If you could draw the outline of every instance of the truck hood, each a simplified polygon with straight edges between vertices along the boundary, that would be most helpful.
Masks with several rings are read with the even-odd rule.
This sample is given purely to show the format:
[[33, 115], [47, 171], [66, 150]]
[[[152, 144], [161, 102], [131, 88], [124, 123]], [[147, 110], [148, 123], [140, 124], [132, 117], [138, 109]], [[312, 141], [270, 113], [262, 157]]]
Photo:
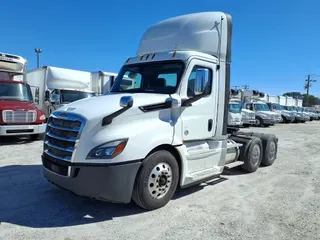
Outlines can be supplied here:
[[129, 116], [141, 113], [144, 113], [137, 107], [158, 103], [164, 103], [166, 99], [171, 97], [167, 94], [161, 94], [139, 93], [109, 93], [108, 95], [104, 95], [91, 98], [82, 99], [72, 103], [66, 105], [61, 107], [56, 111], [66, 111], [71, 113], [75, 113], [83, 116], [88, 120], [103, 118], [103, 117], [113, 113], [118, 110], [121, 109], [120, 105], [120, 101], [121, 97], [126, 96], [131, 96], [133, 99], [133, 106], [127, 111], [118, 117], [124, 116], [128, 117]]
[[14, 111], [19, 109], [20, 111], [21, 109], [28, 110], [38, 110], [38, 108], [34, 103], [30, 102], [18, 101], [4, 100], [0, 100], [0, 111], [7, 110], [14, 110]]

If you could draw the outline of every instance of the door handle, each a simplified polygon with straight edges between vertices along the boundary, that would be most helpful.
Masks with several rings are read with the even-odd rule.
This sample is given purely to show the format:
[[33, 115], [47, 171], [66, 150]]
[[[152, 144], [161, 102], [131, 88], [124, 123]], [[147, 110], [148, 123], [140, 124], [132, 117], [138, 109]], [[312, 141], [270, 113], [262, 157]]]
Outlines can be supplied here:
[[212, 129], [213, 124], [213, 120], [211, 119], [209, 119], [208, 122], [208, 131], [210, 132]]

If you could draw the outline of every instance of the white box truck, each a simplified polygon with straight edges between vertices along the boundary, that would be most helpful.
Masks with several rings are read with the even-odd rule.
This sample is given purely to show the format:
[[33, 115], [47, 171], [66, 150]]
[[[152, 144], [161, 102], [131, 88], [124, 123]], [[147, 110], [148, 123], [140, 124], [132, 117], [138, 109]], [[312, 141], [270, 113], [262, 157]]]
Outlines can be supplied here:
[[281, 105], [280, 106], [280, 102], [281, 96], [269, 96], [268, 103], [267, 103], [271, 111], [277, 112], [277, 113], [281, 114], [281, 118], [280, 122], [284, 123], [288, 123], [293, 122], [295, 118], [294, 113], [290, 112], [291, 111], [286, 110], [285, 106]]
[[258, 126], [263, 126], [267, 127], [276, 123], [280, 122], [280, 118], [279, 114], [277, 114], [271, 111], [265, 101], [260, 100], [263, 99], [265, 94], [262, 92], [257, 91], [259, 90], [251, 90], [247, 89], [242, 91], [242, 95], [243, 103], [244, 108], [249, 110], [254, 111], [256, 119], [256, 123], [254, 123]]
[[[136, 56], [128, 58], [121, 69], [110, 92], [102, 96], [78, 101], [61, 108], [50, 115], [43, 148], [42, 161], [45, 178], [54, 184], [78, 195], [106, 201], [128, 203], [133, 199], [140, 207], [150, 210], [163, 207], [169, 202], [178, 187], [183, 188], [219, 177], [224, 169], [240, 165], [246, 172], [255, 172], [261, 164], [270, 166], [276, 160], [278, 141], [275, 135], [258, 133], [244, 133], [228, 129], [232, 23], [230, 15], [220, 12], [204, 12], [175, 17], [160, 22], [150, 27], [144, 34], [140, 42]], [[127, 77], [135, 81], [133, 87], [126, 87]]]
[[95, 92], [98, 95], [102, 95], [105, 93], [110, 91], [112, 86], [114, 82], [114, 80], [117, 75], [117, 73], [106, 72], [100, 71], [93, 71], [95, 72], [91, 72], [91, 82], [92, 88], [91, 90]]
[[228, 122], [228, 126], [233, 127], [238, 127], [242, 126], [242, 112], [241, 114], [242, 106], [241, 101], [235, 97], [239, 94], [239, 91], [235, 89], [230, 89], [229, 111]]
[[26, 80], [31, 86], [35, 87], [33, 93], [34, 98], [37, 99], [37, 105], [46, 115], [47, 118], [52, 112], [61, 107], [72, 102], [85, 98], [89, 98], [95, 96], [95, 92], [91, 90], [91, 76], [90, 72], [81, 71], [77, 70], [61, 68], [49, 66], [45, 66], [43, 67], [37, 68], [27, 72]]

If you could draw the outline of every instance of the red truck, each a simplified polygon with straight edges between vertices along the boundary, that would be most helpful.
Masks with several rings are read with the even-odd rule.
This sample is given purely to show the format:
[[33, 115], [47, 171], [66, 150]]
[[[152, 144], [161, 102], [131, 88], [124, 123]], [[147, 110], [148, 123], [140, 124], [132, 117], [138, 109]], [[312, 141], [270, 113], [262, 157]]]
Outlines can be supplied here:
[[[46, 119], [45, 114], [41, 111], [39, 109], [33, 100], [32, 87], [26, 83], [26, 78], [27, 60], [19, 56], [0, 52], [0, 137], [5, 136], [14, 136], [29, 135], [32, 140], [36, 140], [44, 133], [46, 126]], [[39, 88], [34, 88], [36, 98], [39, 94]]]

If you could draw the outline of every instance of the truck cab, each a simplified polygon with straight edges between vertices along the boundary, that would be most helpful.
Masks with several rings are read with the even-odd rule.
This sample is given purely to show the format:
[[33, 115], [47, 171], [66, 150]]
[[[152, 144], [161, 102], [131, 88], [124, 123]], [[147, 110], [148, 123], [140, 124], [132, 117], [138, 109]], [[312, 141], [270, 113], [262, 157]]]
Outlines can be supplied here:
[[294, 117], [292, 121], [292, 122], [297, 123], [301, 122], [301, 120], [302, 122], [304, 118], [303, 113], [298, 112], [295, 106], [285, 106], [285, 109], [291, 113], [292, 113], [293, 117]]
[[310, 117], [307, 113], [303, 111], [303, 107], [299, 106], [297, 106], [296, 109], [298, 113], [302, 114], [303, 120], [302, 121], [303, 123], [307, 121], [310, 121]]
[[27, 62], [24, 58], [16, 55], [4, 53], [0, 53], [0, 136], [14, 136], [29, 135], [32, 140], [36, 140], [40, 135], [44, 133], [46, 125], [45, 122], [45, 116], [43, 112], [39, 110], [33, 99], [30, 86], [25, 81], [25, 74]]
[[267, 104], [263, 102], [257, 101], [253, 101], [255, 102], [245, 102], [244, 105], [245, 108], [255, 112], [256, 121], [256, 125], [259, 126], [269, 126], [275, 124], [275, 118], [273, 114], [270, 114], [271, 112]]
[[[243, 133], [228, 127], [232, 23], [230, 15], [222, 12], [202, 12], [175, 17], [157, 23], [146, 30], [140, 42], [136, 55], [127, 59], [117, 75], [111, 90], [102, 96], [84, 99], [68, 104], [50, 115], [43, 149], [42, 160], [44, 177], [52, 183], [78, 195], [105, 201], [128, 203], [132, 200], [143, 209], [152, 210], [165, 206], [173, 196], [177, 188], [184, 188], [220, 177], [224, 169], [239, 166], [246, 172], [255, 172], [262, 165], [270, 166], [276, 160], [278, 140], [273, 134]], [[132, 83], [128, 88], [128, 77]]]
[[294, 120], [294, 114], [286, 109], [285, 107], [277, 103], [272, 103], [270, 102], [266, 104], [268, 105], [270, 110], [279, 113], [277, 114], [281, 114], [281, 118], [280, 122], [284, 123], [291, 122]]

